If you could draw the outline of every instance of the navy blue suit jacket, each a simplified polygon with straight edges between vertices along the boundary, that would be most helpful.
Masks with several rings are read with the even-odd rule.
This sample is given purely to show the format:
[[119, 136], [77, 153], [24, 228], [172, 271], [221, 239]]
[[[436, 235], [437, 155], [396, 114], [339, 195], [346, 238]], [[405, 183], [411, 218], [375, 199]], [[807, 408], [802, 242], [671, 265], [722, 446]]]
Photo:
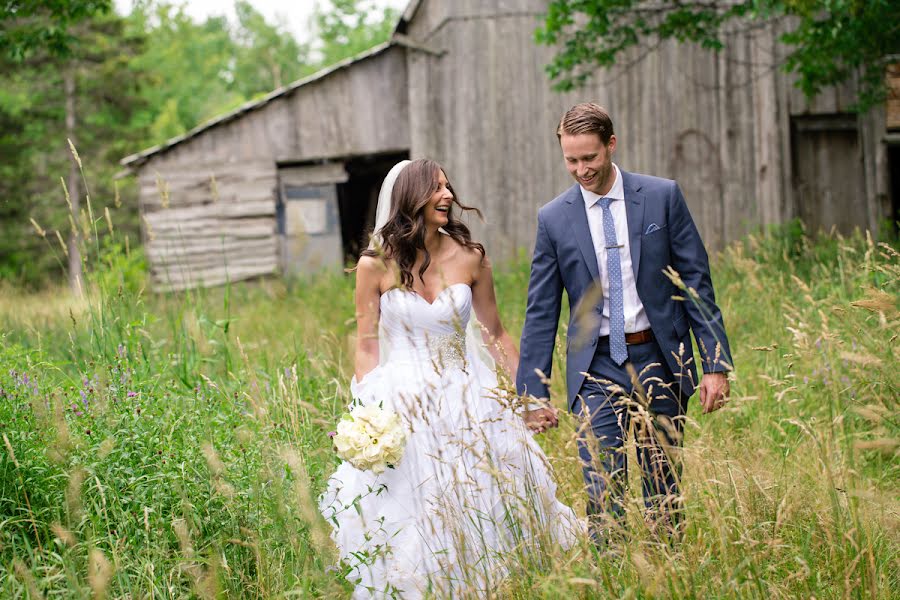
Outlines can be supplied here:
[[[685, 398], [693, 394], [698, 378], [691, 347], [690, 330], [698, 341], [704, 372], [719, 372], [731, 369], [731, 355], [720, 310], [716, 304], [710, 276], [707, 253], [678, 186], [675, 181], [621, 171], [623, 180], [632, 264], [638, 293], [651, 325], [652, 331]], [[599, 270], [580, 187], [576, 184], [540, 209], [528, 293], [526, 317], [520, 345], [520, 361], [516, 380], [518, 393], [543, 398], [549, 398], [548, 387], [536, 370], [551, 377], [552, 356], [561, 308], [562, 291], [566, 291], [571, 306], [567, 340], [567, 389], [570, 408], [581, 387], [597, 346], [599, 321], [603, 299], [599, 289]], [[699, 300], [693, 303], [663, 272], [669, 265], [679, 274], [685, 285], [696, 290]]]

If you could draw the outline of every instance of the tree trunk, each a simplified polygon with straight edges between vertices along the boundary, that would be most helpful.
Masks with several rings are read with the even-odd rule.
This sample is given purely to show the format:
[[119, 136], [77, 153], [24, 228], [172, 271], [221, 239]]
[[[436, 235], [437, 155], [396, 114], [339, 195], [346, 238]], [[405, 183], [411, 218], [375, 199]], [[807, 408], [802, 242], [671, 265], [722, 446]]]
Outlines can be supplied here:
[[[67, 181], [70, 205], [71, 229], [68, 242], [69, 276], [69, 285], [73, 294], [79, 298], [82, 294], [82, 266], [80, 250], [79, 218], [80, 206], [80, 195], [79, 168], [76, 158], [72, 153], [72, 149], [67, 142], [66, 151], [70, 156], [70, 169]], [[76, 125], [75, 100], [75, 71], [74, 66], [70, 66], [64, 72], [65, 120], [66, 136], [74, 148], [76, 143], [75, 129]]]

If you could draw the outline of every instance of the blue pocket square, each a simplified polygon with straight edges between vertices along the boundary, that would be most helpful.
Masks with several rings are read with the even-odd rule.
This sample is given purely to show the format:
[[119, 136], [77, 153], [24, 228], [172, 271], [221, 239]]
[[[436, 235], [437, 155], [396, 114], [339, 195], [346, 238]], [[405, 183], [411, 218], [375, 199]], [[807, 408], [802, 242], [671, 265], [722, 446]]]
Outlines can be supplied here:
[[660, 225], [659, 227], [655, 222], [649, 225], [646, 230], [644, 235], [650, 234], [657, 231], [661, 229]]

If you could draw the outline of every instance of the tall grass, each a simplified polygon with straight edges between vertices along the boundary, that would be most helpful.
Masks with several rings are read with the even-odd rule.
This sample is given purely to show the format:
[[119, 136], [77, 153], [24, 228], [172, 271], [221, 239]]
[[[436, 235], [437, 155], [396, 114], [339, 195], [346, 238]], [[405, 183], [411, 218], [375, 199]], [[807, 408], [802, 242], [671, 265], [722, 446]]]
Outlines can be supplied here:
[[[63, 290], [31, 295], [0, 289], [0, 591], [1, 597], [309, 597], [343, 597], [349, 593], [315, 502], [336, 462], [326, 433], [348, 401], [353, 328], [352, 277], [328, 274], [306, 282], [269, 280], [163, 296], [149, 293], [137, 277], [117, 278], [131, 259], [111, 244], [86, 285], [86, 299], [74, 303]], [[900, 596], [900, 423], [897, 416], [900, 261], [896, 248], [863, 237], [811, 239], [784, 229], [735, 243], [715, 259], [714, 276], [737, 366], [731, 403], [721, 411], [704, 417], [692, 401], [683, 455], [687, 530], [679, 544], [662, 544], [643, 527], [638, 510], [630, 511], [630, 536], [618, 552], [598, 555], [587, 542], [567, 552], [545, 548], [540, 556], [524, 556], [496, 595], [503, 598], [618, 597], [745, 597], [890, 598]], [[541, 442], [555, 466], [562, 498], [583, 511], [584, 498], [574, 442], [575, 420], [564, 415], [560, 428], [544, 435]], [[497, 269], [498, 298], [505, 325], [516, 335], [523, 321], [528, 265], [525, 257]], [[555, 398], [564, 398], [559, 360], [554, 375]], [[639, 506], [639, 488], [633, 485], [628, 501]]]

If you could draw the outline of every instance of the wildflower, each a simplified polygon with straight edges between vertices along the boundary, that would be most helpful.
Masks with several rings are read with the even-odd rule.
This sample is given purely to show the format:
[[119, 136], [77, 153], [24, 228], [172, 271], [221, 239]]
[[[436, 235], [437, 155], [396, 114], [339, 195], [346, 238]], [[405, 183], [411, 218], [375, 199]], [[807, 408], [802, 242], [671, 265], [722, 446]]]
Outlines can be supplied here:
[[138, 396], [138, 393], [134, 391], [128, 391], [127, 393], [127, 397], [130, 398], [132, 398]]

